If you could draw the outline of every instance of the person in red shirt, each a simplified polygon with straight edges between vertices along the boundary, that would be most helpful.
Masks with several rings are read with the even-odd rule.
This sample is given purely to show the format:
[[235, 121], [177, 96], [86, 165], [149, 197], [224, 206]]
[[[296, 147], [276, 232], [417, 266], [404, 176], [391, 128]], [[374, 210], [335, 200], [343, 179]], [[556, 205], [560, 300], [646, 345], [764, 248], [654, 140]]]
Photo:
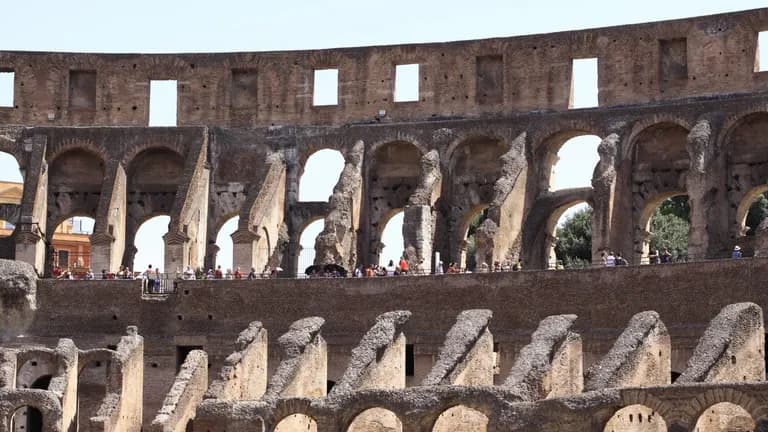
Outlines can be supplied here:
[[407, 262], [404, 257], [401, 257], [400, 261], [399, 262], [399, 266], [401, 274], [407, 274], [409, 271], [409, 267]]
[[215, 271], [214, 274], [214, 278], [217, 279], [222, 279], [223, 277], [223, 273], [221, 269], [221, 268], [220, 264]]
[[236, 280], [242, 279], [243, 275], [241, 271], [240, 267], [237, 267], [234, 273], [234, 279], [238, 279]]

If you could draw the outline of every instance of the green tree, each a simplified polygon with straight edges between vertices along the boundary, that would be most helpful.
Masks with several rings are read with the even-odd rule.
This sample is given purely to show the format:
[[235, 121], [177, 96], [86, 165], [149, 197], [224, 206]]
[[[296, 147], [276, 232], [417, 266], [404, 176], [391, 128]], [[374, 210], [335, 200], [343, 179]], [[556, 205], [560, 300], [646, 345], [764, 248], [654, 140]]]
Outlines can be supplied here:
[[660, 204], [652, 217], [650, 229], [651, 233], [650, 246], [651, 250], [657, 250], [661, 251], [666, 248], [673, 254], [683, 255], [687, 255], [689, 230], [690, 228], [689, 219], [690, 209], [686, 196], [677, 196], [666, 200]]
[[754, 236], [759, 225], [766, 216], [768, 216], [768, 198], [766, 198], [767, 192], [758, 197], [752, 204], [748, 212], [745, 225], [748, 229], [746, 233], [747, 236]]
[[591, 263], [592, 253], [591, 248], [592, 226], [591, 222], [592, 214], [592, 209], [588, 207], [576, 212], [567, 218], [563, 224], [557, 228], [556, 233], [557, 240], [555, 248], [555, 253], [558, 261], [562, 261], [565, 268], [580, 268], [589, 267]]

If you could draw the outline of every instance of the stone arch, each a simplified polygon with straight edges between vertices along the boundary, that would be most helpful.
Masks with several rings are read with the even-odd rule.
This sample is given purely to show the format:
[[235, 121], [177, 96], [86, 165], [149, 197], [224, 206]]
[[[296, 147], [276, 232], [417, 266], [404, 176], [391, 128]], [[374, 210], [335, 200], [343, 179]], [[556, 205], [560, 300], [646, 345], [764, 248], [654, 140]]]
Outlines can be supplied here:
[[636, 403], [637, 404], [627, 405], [615, 412], [606, 422], [602, 430], [605, 432], [667, 432], [667, 423], [663, 416], [655, 409], [644, 404]]
[[736, 209], [736, 214], [734, 222], [735, 224], [735, 232], [741, 235], [746, 235], [746, 222], [750, 207], [759, 196], [767, 192], [768, 192], [768, 183], [756, 186], [744, 193]]
[[[551, 189], [552, 177], [555, 167], [558, 161], [558, 153], [568, 142], [575, 138], [586, 136], [594, 136], [599, 138], [601, 137], [590, 128], [578, 128], [574, 129], [560, 130], [547, 135], [539, 145], [535, 146], [535, 161], [539, 175], [539, 190], [544, 191]], [[597, 155], [597, 150], [595, 147], [595, 155]], [[594, 170], [593, 166], [590, 170]]]
[[634, 242], [636, 246], [635, 252], [636, 256], [636, 262], [639, 263], [649, 254], [650, 248], [651, 233], [650, 228], [653, 216], [657, 208], [666, 200], [678, 196], [687, 196], [686, 192], [678, 190], [660, 193], [648, 199], [643, 202], [637, 219], [637, 223], [635, 227], [635, 238]]
[[[137, 269], [135, 259], [138, 252], [143, 252], [136, 245], [139, 232], [144, 225], [151, 220], [158, 217], [168, 217], [170, 222], [170, 213], [152, 213], [142, 217], [137, 224], [133, 227], [131, 229], [130, 235], [126, 237], [127, 244], [134, 246], [131, 248], [126, 247], [126, 254], [131, 253], [130, 257], [127, 254], [125, 258], [131, 258], [127, 262], [124, 257], [124, 264], [128, 266], [135, 271], [142, 271], [147, 267], [142, 264]], [[161, 235], [159, 239], [157, 239], [156, 243], [163, 252], [163, 259], [161, 259], [157, 262], [150, 262], [154, 268], [164, 264], [165, 245]], [[165, 228], [167, 233], [168, 228], [166, 224]], [[158, 221], [158, 226], [160, 226], [161, 221]]]
[[435, 421], [432, 427], [432, 432], [486, 432], [488, 428], [489, 418], [486, 414], [474, 408], [464, 405], [454, 405], [441, 413]]
[[729, 389], [728, 393], [721, 389], [710, 388], [701, 394], [695, 399], [693, 399], [684, 405], [682, 417], [691, 425], [695, 425], [702, 415], [713, 406], [723, 403], [729, 403], [737, 406], [741, 408], [755, 421], [763, 417], [768, 416], [768, 408], [759, 400], [750, 394], [741, 391], [736, 389]]
[[[384, 243], [384, 233], [392, 219], [399, 214], [403, 213], [403, 208], [396, 208], [389, 211], [382, 217], [378, 226], [377, 227], [377, 235], [378, 243], [376, 249], [377, 255], [379, 259], [375, 261], [380, 264], [381, 264], [380, 260], [385, 248], [391, 247], [399, 250], [400, 254], [405, 249], [404, 240], [402, 237], [402, 227], [400, 231], [401, 241], [400, 245], [388, 244]], [[380, 247], [383, 243], [384, 247]]]
[[377, 407], [373, 407], [364, 410], [355, 415], [350, 423], [345, 429], [348, 432], [402, 432], [403, 428], [402, 422], [399, 416], [394, 412], [385, 408]]
[[46, 235], [51, 245], [51, 250], [55, 255], [47, 256], [45, 260], [49, 261], [45, 268], [51, 268], [55, 265], [63, 266], [61, 262], [55, 262], [61, 259], [61, 250], [67, 251], [68, 268], [73, 261], [76, 265], [69, 269], [74, 273], [76, 278], [82, 277], [91, 266], [92, 254], [90, 235], [93, 231], [76, 232], [73, 225], [73, 230], [70, 234], [63, 230], [59, 232], [60, 227], [71, 219], [78, 218], [90, 219], [95, 227], [96, 213], [95, 209], [78, 208], [73, 210], [69, 213], [60, 215], [52, 215], [57, 219], [50, 220]]
[[298, 413], [294, 413], [283, 418], [277, 423], [274, 429], [274, 432], [293, 432], [297, 431], [318, 432], [317, 423], [315, 419], [305, 414]]
[[718, 142], [721, 143], [721, 148], [727, 148], [723, 144], [728, 143], [733, 132], [735, 130], [739, 127], [748, 119], [754, 115], [759, 115], [768, 113], [768, 103], [758, 104], [758, 107], [752, 107], [732, 113], [725, 118], [718, 134]]
[[97, 144], [91, 140], [69, 139], [65, 139], [54, 143], [53, 145], [47, 147], [46, 158], [50, 166], [57, 158], [64, 154], [72, 151], [89, 153], [90, 154], [104, 162], [108, 161], [112, 158], [104, 146]]
[[20, 407], [11, 412], [9, 431], [38, 432], [43, 432], [44, 419], [41, 410], [31, 405], [26, 405], [21, 407]]
[[[545, 228], [547, 239], [557, 239], [557, 227], [558, 223], [565, 213], [572, 208], [581, 204], [586, 204], [591, 208], [592, 204], [587, 200], [580, 197], [574, 197], [573, 199], [554, 209], [547, 220]], [[555, 253], [556, 241], [548, 242], [545, 242], [545, 256], [547, 259], [547, 268], [557, 268], [557, 259]], [[590, 262], [594, 254], [595, 253], [591, 253]]]
[[729, 402], [719, 402], [706, 408], [695, 420], [695, 424], [693, 430], [697, 432], [720, 432], [743, 431], [754, 431], [756, 426], [755, 420], [751, 414], [740, 405]]
[[[486, 140], [487, 141], [502, 143], [506, 143], [506, 137], [499, 133], [484, 131], [470, 131], [465, 133], [461, 133], [451, 141], [445, 151], [445, 158], [441, 158], [442, 163], [448, 163], [451, 168], [453, 167], [453, 160], [456, 156], [457, 151], [463, 146], [474, 142]], [[503, 151], [499, 154], [503, 154], [507, 151]]]
[[478, 216], [489, 208], [489, 204], [484, 203], [473, 206], [461, 215], [458, 221], [454, 241], [458, 249], [452, 252], [453, 256], [452, 260], [461, 268], [466, 268], [468, 259], [467, 240], [470, 235], [469, 230], [472, 223]]
[[121, 162], [126, 167], [130, 167], [135, 161], [138, 156], [146, 152], [166, 152], [173, 153], [182, 160], [186, 160], [187, 150], [185, 146], [180, 143], [153, 142], [149, 141], [141, 144], [129, 146], [123, 155]]
[[416, 137], [410, 134], [403, 133], [398, 131], [393, 135], [379, 140], [375, 142], [369, 147], [367, 151], [369, 155], [375, 155], [380, 148], [389, 144], [399, 142], [404, 142], [416, 147], [421, 155], [425, 154], [430, 150], [425, 146]]
[[637, 138], [643, 133], [660, 125], [675, 125], [688, 131], [694, 126], [687, 120], [679, 116], [664, 114], [658, 114], [638, 121], [633, 124], [627, 137], [626, 143], [630, 143], [624, 149], [622, 153], [622, 159], [630, 157], [634, 154]]

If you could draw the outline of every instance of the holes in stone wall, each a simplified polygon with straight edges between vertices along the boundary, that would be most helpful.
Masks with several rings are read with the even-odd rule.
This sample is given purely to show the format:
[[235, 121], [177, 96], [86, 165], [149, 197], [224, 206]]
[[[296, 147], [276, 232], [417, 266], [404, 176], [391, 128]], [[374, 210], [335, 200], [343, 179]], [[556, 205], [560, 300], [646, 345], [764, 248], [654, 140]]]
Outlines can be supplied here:
[[768, 72], [768, 31], [763, 31], [758, 33], [758, 37], [756, 50], [755, 69], [756, 72]]
[[96, 98], [97, 76], [96, 71], [85, 71], [71, 70], [69, 77], [69, 109], [96, 109]]
[[12, 71], [0, 71], [0, 107], [14, 107], [14, 89], [15, 73]]
[[231, 106], [236, 109], [255, 108], [258, 104], [258, 84], [256, 71], [251, 70], [232, 70], [232, 85]]
[[403, 64], [395, 66], [395, 77], [394, 100], [396, 102], [413, 102], [419, 100], [419, 64]]
[[314, 69], [313, 90], [313, 106], [332, 106], [338, 104], [338, 69]]
[[177, 126], [177, 110], [178, 106], [177, 85], [177, 80], [150, 80], [150, 87], [149, 120], [148, 126]]
[[584, 58], [582, 59], [573, 59], [572, 66], [571, 92], [569, 106], [571, 108], [589, 108], [598, 106], [598, 58]]

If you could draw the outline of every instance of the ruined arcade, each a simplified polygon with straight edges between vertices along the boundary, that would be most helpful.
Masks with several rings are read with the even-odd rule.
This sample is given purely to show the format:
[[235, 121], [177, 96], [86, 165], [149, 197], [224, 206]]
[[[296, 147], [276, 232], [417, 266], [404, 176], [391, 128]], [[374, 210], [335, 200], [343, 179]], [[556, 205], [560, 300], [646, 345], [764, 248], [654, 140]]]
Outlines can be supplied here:
[[[0, 317], [0, 430], [179, 431], [693, 431], [768, 430], [764, 316], [768, 230], [747, 237], [745, 222], [752, 201], [768, 189], [768, 76], [757, 55], [759, 34], [768, 30], [768, 8], [681, 20], [541, 35], [445, 43], [262, 53], [140, 55], [0, 52], [0, 72], [13, 76], [13, 104], [0, 109], [0, 151], [14, 155], [24, 175], [21, 203], [0, 203], [1, 218], [15, 224], [14, 232], [0, 241]], [[298, 274], [299, 238], [309, 222], [325, 221], [315, 244], [315, 264], [338, 264], [349, 270], [379, 261], [383, 226], [402, 210], [405, 259], [430, 275], [442, 260], [466, 263], [469, 224], [481, 211], [488, 215], [475, 234], [475, 263], [525, 261], [526, 272], [363, 279], [178, 280], [164, 295], [145, 293], [139, 280], [52, 281], [49, 246], [55, 227], [74, 215], [94, 218], [90, 265], [111, 272], [134, 264], [136, 232], [144, 221], [158, 215], [170, 216], [162, 269], [212, 267], [218, 250], [215, 237], [226, 220], [240, 216], [233, 238], [234, 265], [245, 269], [281, 266], [289, 277]], [[592, 259], [607, 250], [624, 251], [632, 267], [551, 272], [557, 219], [571, 206], [584, 201], [592, 207]], [[663, 199], [685, 194], [691, 209], [688, 254], [699, 262], [658, 266], [641, 265], [648, 255], [650, 216]], [[579, 134], [601, 137], [592, 187], [552, 190], [551, 177], [560, 147]], [[346, 163], [330, 198], [323, 202], [299, 201], [299, 183], [308, 158], [321, 149], [339, 150]], [[150, 85], [155, 80], [176, 81], [176, 126], [149, 127]], [[597, 59], [598, 107], [573, 109], [573, 61]], [[395, 100], [396, 71], [403, 65], [417, 65], [417, 98]], [[314, 90], [316, 71], [337, 71], [336, 103], [317, 103]], [[727, 260], [737, 242], [751, 259]]]

